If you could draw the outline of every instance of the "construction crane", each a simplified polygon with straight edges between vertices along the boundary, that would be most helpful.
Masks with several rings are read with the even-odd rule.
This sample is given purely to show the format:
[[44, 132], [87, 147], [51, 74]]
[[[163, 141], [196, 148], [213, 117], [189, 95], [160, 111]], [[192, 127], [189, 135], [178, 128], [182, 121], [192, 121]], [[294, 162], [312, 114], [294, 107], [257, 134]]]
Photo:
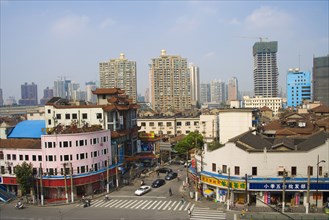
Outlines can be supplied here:
[[244, 36], [240, 36], [236, 38], [242, 38], [255, 39], [259, 39], [260, 42], [263, 42], [263, 40], [268, 40], [268, 38], [266, 37], [254, 37]]

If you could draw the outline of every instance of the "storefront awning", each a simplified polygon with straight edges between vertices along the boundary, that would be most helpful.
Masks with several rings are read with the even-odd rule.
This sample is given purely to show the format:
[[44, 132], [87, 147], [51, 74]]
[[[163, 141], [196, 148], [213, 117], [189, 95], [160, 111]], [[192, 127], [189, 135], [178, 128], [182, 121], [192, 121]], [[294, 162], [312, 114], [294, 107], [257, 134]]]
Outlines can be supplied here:
[[207, 190], [204, 190], [204, 195], [212, 196], [214, 193], [214, 191], [209, 189], [205, 189]]

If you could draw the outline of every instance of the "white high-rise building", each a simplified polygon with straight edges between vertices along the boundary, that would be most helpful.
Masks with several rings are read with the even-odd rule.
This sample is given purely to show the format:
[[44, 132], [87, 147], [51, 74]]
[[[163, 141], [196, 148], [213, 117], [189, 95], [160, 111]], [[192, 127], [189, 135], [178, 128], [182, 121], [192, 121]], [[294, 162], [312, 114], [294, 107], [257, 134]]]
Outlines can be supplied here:
[[92, 91], [96, 90], [97, 87], [96, 82], [88, 82], [84, 85], [86, 85], [86, 101], [92, 103], [96, 103], [97, 101], [97, 96], [92, 93]]
[[135, 61], [131, 61], [127, 60], [122, 52], [119, 59], [112, 59], [109, 61], [99, 63], [100, 81], [100, 88], [119, 88], [124, 90], [126, 95], [128, 95], [133, 101], [135, 104], [137, 101], [137, 70]]
[[200, 104], [205, 104], [211, 101], [210, 96], [210, 84], [208, 83], [202, 82], [200, 85]]
[[174, 110], [183, 111], [191, 108], [191, 86], [190, 75], [187, 64], [187, 59], [180, 56], [174, 55], [167, 55], [165, 50], [162, 50], [159, 58], [152, 58], [152, 64], [150, 64], [150, 81], [152, 109], [156, 111], [163, 112], [170, 110]]
[[199, 67], [195, 65], [192, 63], [190, 63], [189, 66], [190, 75], [191, 79], [191, 101], [193, 105], [196, 105], [198, 102], [200, 105], [200, 89], [199, 72]]

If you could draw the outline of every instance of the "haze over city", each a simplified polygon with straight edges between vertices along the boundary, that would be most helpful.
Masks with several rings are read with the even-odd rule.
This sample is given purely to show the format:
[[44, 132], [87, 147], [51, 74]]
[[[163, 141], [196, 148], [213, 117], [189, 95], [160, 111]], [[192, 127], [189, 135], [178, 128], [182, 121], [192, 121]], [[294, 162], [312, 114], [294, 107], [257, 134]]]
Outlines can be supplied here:
[[234, 76], [239, 79], [239, 91], [253, 91], [253, 64], [252, 45], [261, 39], [265, 41], [278, 41], [278, 50], [279, 88], [285, 90], [285, 78], [288, 69], [298, 67], [303, 71], [312, 71], [313, 56], [324, 56], [329, 54], [328, 1], [232, 1], [156, 1], [101, 1], [97, 2], [87, 1], [1, 1], [1, 43], [1, 61], [0, 87], [3, 91], [3, 97], [13, 96], [20, 99], [20, 86], [26, 82], [37, 83], [40, 99], [44, 88], [53, 86], [53, 82], [63, 76], [79, 83], [82, 88], [86, 81], [99, 81], [99, 62], [120, 57], [120, 53], [124, 53], [127, 59], [137, 62], [137, 85], [138, 93], [144, 94], [144, 90], [148, 87], [148, 76], [150, 60], [159, 56], [162, 49], [166, 50], [168, 55], [180, 55], [199, 67], [201, 81], [221, 80], [227, 83], [228, 79]]

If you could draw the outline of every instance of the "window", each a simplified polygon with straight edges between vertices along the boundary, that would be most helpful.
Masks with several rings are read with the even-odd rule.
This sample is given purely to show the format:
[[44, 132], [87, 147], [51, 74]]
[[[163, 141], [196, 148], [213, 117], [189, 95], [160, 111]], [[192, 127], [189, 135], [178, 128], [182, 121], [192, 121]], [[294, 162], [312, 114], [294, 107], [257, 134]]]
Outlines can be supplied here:
[[166, 122], [166, 126], [168, 127], [172, 126], [172, 123], [170, 122]]
[[102, 113], [96, 113], [96, 118], [98, 119], [102, 119]]
[[297, 167], [293, 166], [295, 167], [291, 167], [291, 175], [296, 176], [297, 174]]
[[11, 160], [11, 154], [7, 154], [7, 160]]
[[64, 155], [64, 161], [69, 161], [69, 155]]
[[310, 171], [309, 169], [310, 175], [311, 177], [313, 174], [313, 168], [314, 167], [310, 166]]
[[84, 140], [80, 140], [79, 142], [79, 146], [84, 146]]
[[70, 119], [70, 114], [65, 114], [65, 119]]
[[235, 167], [234, 171], [235, 169], [235, 175], [240, 175], [240, 167], [239, 166], [235, 166]]
[[176, 122], [176, 126], [181, 126], [182, 124], [182, 122]]
[[323, 167], [321, 166], [319, 166], [319, 176], [322, 176], [323, 174]]
[[5, 167], [3, 166], [1, 166], [0, 169], [1, 174], [5, 174]]
[[257, 167], [252, 167], [252, 174], [253, 176], [257, 176]]
[[25, 155], [25, 160], [28, 161], [29, 159], [29, 155]]
[[81, 166], [81, 173], [85, 173], [85, 166]]
[[227, 173], [227, 165], [222, 165], [222, 171], [223, 173]]
[[154, 122], [149, 122], [149, 126], [154, 127]]
[[84, 153], [80, 153], [80, 158], [81, 160], [86, 158], [83, 157], [85, 156]]
[[72, 114], [72, 119], [77, 119], [77, 114], [75, 113]]
[[51, 119], [48, 119], [48, 125], [51, 125]]
[[16, 160], [16, 154], [13, 154], [12, 156], [12, 160]]
[[163, 126], [163, 122], [158, 122], [158, 126]]
[[216, 163], [212, 163], [212, 171], [215, 172], [216, 172]]
[[145, 122], [141, 122], [141, 126], [144, 127], [146, 126], [146, 123]]
[[52, 148], [53, 146], [52, 147], [52, 142], [47, 142], [47, 146], [48, 148]]
[[19, 155], [19, 160], [22, 161], [23, 159], [23, 155]]
[[56, 114], [56, 119], [61, 119], [61, 114]]
[[198, 120], [197, 122], [196, 120], [194, 123], [194, 126], [198, 126], [199, 124]]
[[49, 115], [51, 112], [51, 110], [49, 109], [47, 111]]
[[185, 126], [190, 126], [190, 122], [185, 122]]
[[64, 141], [63, 143], [63, 147], [68, 147], [68, 141]]
[[88, 119], [87, 114], [88, 113], [83, 113], [82, 115], [82, 119]]
[[94, 157], [97, 157], [97, 151], [94, 151]]
[[38, 155], [38, 161], [42, 161], [42, 155]]

